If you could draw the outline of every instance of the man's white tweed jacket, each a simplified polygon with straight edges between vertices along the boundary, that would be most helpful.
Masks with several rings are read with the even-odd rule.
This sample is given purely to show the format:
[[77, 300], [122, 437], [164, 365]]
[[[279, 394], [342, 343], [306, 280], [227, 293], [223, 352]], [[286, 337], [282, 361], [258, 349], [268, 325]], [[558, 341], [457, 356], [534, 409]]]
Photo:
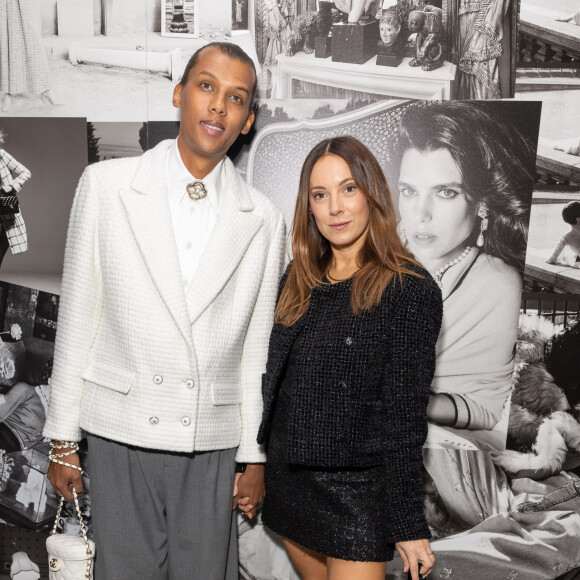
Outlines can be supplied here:
[[264, 462], [264, 450], [255, 442], [262, 411], [261, 387], [278, 286], [284, 261], [285, 225], [282, 213], [263, 195], [243, 181], [228, 158], [225, 162], [225, 189], [220, 195], [219, 215], [190, 288], [185, 294], [168, 204], [166, 161], [170, 141], [165, 141], [141, 157], [108, 161], [88, 167], [81, 178], [73, 205], [66, 247], [49, 410], [43, 435], [54, 439], [79, 441], [82, 429], [96, 435], [145, 448], [187, 452], [238, 447], [238, 462]]

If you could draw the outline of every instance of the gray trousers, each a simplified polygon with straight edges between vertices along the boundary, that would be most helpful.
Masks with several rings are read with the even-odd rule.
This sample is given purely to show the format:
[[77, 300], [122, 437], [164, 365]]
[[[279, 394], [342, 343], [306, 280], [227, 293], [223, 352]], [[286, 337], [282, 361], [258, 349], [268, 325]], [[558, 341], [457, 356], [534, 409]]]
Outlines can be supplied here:
[[236, 449], [231, 449], [187, 454], [147, 450], [88, 435], [91, 509], [95, 544], [95, 580], [238, 580], [237, 530], [234, 515], [231, 509]]

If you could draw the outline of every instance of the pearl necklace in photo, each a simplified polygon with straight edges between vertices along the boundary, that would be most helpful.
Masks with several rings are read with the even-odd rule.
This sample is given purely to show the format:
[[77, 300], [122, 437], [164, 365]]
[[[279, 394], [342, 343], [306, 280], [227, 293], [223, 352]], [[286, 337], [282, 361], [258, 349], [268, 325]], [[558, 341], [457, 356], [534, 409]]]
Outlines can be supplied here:
[[441, 267], [433, 276], [437, 283], [441, 286], [441, 279], [444, 274], [448, 269], [462, 261], [468, 256], [471, 251], [472, 247], [471, 246], [467, 246], [460, 256], [450, 261]]

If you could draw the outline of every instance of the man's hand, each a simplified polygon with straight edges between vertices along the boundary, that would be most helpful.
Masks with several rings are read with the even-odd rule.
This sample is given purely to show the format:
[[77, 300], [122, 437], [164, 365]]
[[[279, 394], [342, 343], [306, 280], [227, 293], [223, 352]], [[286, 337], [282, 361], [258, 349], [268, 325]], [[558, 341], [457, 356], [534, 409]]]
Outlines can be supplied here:
[[[58, 495], [62, 496], [68, 500], [73, 499], [72, 488], [73, 486], [78, 494], [83, 491], [83, 487], [81, 473], [79, 470], [50, 461], [47, 474], [49, 480]], [[78, 454], [74, 453], [63, 458], [62, 460], [73, 465], [80, 466]], [[68, 449], [60, 449], [59, 452], [66, 452]]]
[[234, 485], [233, 500], [233, 508], [238, 507], [248, 518], [253, 518], [256, 514], [258, 504], [261, 503], [265, 495], [264, 478], [264, 464], [248, 464], [244, 472], [240, 474], [236, 474]]
[[[419, 580], [419, 578], [424, 578], [431, 573], [435, 561], [435, 557], [430, 547], [428, 539], [421, 539], [419, 540], [397, 542], [395, 545], [404, 563], [404, 571], [411, 573], [412, 580]], [[420, 570], [419, 567], [419, 560], [420, 562]]]

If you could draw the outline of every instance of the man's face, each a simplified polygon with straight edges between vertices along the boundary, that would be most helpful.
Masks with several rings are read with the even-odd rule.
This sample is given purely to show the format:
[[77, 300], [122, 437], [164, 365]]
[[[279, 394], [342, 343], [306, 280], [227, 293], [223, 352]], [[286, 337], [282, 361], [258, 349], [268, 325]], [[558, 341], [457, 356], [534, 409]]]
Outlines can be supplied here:
[[250, 129], [254, 119], [254, 111], [249, 111], [250, 95], [254, 81], [254, 72], [251, 67], [241, 61], [232, 59], [213, 46], [205, 50], [200, 54], [197, 64], [191, 69], [185, 86], [179, 84], [174, 88], [173, 105], [181, 110], [180, 136], [189, 150], [195, 155], [207, 160], [212, 159], [220, 160], [240, 133], [246, 134]]

